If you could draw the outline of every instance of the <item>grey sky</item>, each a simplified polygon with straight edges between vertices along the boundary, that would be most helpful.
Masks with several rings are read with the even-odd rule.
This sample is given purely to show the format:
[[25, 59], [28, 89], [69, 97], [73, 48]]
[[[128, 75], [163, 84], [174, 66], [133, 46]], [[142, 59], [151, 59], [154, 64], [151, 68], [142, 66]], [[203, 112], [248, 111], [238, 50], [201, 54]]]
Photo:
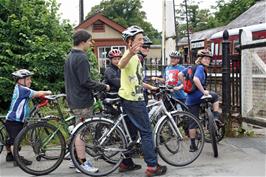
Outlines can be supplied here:
[[[148, 21], [152, 23], [153, 27], [160, 31], [162, 30], [162, 0], [143, 0], [143, 11], [145, 11], [146, 12], [147, 20]], [[78, 7], [79, 9], [79, 0], [58, 0], [58, 2], [62, 4], [61, 5], [59, 11], [60, 14], [62, 19], [69, 19], [71, 23], [77, 25], [79, 20]], [[98, 4], [102, 1], [100, 0], [84, 0], [84, 14], [86, 15], [90, 10], [93, 6]], [[210, 8], [211, 5], [214, 5], [216, 0], [199, 0], [201, 1], [200, 6], [200, 8]], [[176, 5], [183, 1], [181, 0], [175, 0]]]

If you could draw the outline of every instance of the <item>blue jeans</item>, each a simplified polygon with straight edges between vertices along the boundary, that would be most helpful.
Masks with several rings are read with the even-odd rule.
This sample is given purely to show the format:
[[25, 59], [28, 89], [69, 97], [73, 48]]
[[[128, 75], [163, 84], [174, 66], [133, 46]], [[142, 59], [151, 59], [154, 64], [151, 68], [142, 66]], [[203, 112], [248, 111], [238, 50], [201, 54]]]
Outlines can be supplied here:
[[[148, 112], [147, 110], [145, 101], [130, 101], [123, 99], [122, 100], [122, 106], [123, 110], [127, 115], [126, 121], [131, 135], [134, 139], [138, 130], [140, 133], [142, 150], [144, 155], [144, 159], [147, 165], [152, 167], [157, 166], [158, 162], [157, 161], [157, 153], [156, 155], [155, 150], [152, 133], [151, 124], [149, 120]], [[123, 161], [127, 165], [127, 160]], [[132, 159], [128, 160], [132, 162]]]

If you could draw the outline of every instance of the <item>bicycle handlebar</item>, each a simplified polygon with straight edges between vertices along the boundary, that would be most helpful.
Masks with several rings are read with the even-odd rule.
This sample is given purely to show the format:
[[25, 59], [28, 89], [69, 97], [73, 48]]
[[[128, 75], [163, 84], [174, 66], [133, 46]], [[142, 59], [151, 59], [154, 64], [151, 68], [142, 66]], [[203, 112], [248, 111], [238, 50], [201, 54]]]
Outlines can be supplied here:
[[50, 100], [55, 100], [62, 97], [66, 97], [66, 94], [58, 94], [56, 95], [48, 95], [44, 96], [45, 99]]
[[49, 101], [52, 101], [57, 99], [61, 97], [66, 97], [66, 94], [58, 94], [56, 95], [48, 95], [39, 97], [41, 100], [41, 102], [37, 104], [37, 106], [35, 107], [39, 108], [43, 107], [47, 105]]

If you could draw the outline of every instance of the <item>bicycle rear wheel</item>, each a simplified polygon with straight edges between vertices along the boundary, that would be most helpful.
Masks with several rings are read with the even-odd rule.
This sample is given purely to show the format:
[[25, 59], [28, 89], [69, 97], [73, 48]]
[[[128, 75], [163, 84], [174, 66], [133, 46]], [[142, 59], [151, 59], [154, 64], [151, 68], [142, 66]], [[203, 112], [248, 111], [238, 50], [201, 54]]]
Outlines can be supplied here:
[[8, 135], [7, 131], [6, 130], [5, 126], [2, 121], [1, 123], [0, 121], [0, 155], [2, 151], [3, 151], [4, 147], [6, 144], [7, 139]]
[[[126, 151], [126, 140], [121, 128], [117, 127], [111, 131], [110, 131], [114, 125], [112, 121], [102, 118], [93, 118], [86, 121], [76, 130], [72, 136], [70, 146], [70, 151], [71, 157], [76, 168], [77, 168], [83, 173], [87, 175], [94, 176], [104, 176], [109, 174], [116, 170], [123, 159], [123, 152]], [[80, 161], [77, 156], [77, 151], [81, 152], [77, 145], [76, 141], [79, 141], [80, 138], [84, 144], [86, 149], [85, 158], [93, 167], [98, 168], [98, 173], [91, 172], [85, 169], [80, 163]], [[99, 143], [103, 140], [101, 144]], [[102, 139], [107, 138], [104, 140]]]
[[214, 153], [214, 157], [218, 157], [218, 150], [216, 136], [216, 131], [215, 126], [214, 117], [211, 111], [211, 110], [208, 109], [208, 122], [209, 120], [208, 128], [210, 136], [212, 147]]
[[[46, 122], [40, 122], [31, 124], [23, 129], [19, 134], [16, 139], [14, 145], [14, 156], [16, 160], [19, 167], [24, 171], [32, 175], [45, 175], [50, 173], [56, 169], [61, 163], [63, 161], [66, 148], [65, 140], [61, 132], [55, 126], [51, 125]], [[33, 163], [30, 165], [25, 165], [25, 158]]]
[[4, 135], [3, 136], [2, 131], [0, 131], [0, 155], [3, 150], [5, 144]]
[[[202, 118], [201, 122], [202, 122], [203, 127], [205, 136], [205, 142], [210, 143], [212, 142], [212, 140], [210, 136], [211, 136], [209, 132], [209, 122], [208, 118], [209, 120], [207, 113], [201, 116]], [[219, 127], [217, 125], [216, 136], [216, 142], [218, 143], [224, 138], [225, 134], [225, 126]], [[206, 116], [205, 118], [202, 116]]]
[[[196, 117], [191, 114], [187, 112], [177, 112], [172, 114], [173, 118], [181, 136], [174, 134], [175, 131], [171, 122], [169, 118], [165, 118], [158, 126], [158, 128], [155, 133], [156, 139], [155, 143], [159, 154], [162, 159], [169, 164], [175, 166], [184, 166], [189, 164], [196, 160], [201, 153], [204, 145], [204, 138], [203, 129], [199, 121]], [[190, 152], [190, 147], [191, 141], [189, 137], [188, 128], [189, 130], [189, 124], [193, 124], [196, 130], [197, 134], [196, 142], [198, 150], [194, 152]]]

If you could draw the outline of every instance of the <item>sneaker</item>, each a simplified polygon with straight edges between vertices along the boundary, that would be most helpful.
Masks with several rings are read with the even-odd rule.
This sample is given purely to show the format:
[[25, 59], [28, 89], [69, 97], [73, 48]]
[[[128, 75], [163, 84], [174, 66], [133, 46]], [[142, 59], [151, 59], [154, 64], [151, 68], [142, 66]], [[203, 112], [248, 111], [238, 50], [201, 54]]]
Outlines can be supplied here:
[[198, 147], [195, 145], [190, 145], [190, 149], [189, 152], [194, 152], [198, 150]]
[[[31, 165], [32, 163], [32, 161], [26, 159], [22, 156], [20, 157], [23, 164], [27, 166]], [[14, 166], [18, 166], [18, 165], [17, 161], [14, 161], [13, 164]]]
[[[92, 165], [88, 160], [83, 164], [81, 166], [82, 168], [89, 172], [95, 173], [99, 171], [99, 169], [92, 166]], [[78, 173], [82, 173], [81, 172], [80, 170], [76, 168], [76, 172]]]
[[11, 152], [9, 152], [8, 154], [7, 152], [6, 158], [6, 162], [9, 162], [14, 161], [14, 158]]
[[73, 161], [70, 159], [69, 162], [68, 167], [71, 168], [75, 168]]
[[148, 167], [145, 172], [146, 176], [149, 177], [156, 176], [160, 176], [165, 174], [167, 170], [167, 167], [166, 166], [162, 166], [158, 164], [156, 168], [156, 169], [151, 168], [153, 167]]
[[136, 164], [132, 163], [134, 164], [128, 166], [122, 163], [119, 165], [119, 172], [124, 172], [137, 170], [141, 169], [141, 165]]

